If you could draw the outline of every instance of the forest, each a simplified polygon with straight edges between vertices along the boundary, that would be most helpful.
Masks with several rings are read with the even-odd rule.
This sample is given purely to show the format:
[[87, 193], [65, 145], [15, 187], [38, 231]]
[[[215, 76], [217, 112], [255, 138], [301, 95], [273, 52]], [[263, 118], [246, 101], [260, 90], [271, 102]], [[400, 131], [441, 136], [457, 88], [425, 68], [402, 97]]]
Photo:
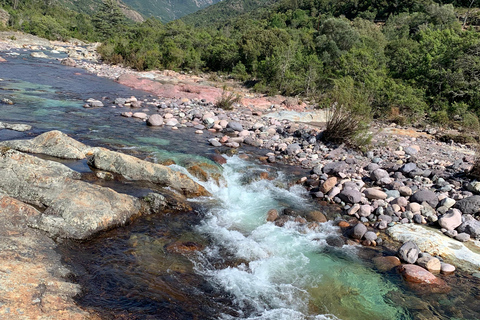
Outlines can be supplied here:
[[90, 16], [65, 9], [48, 1], [28, 0], [15, 6], [10, 0], [4, 0], [0, 3], [11, 15], [10, 27], [49, 38], [65, 39], [71, 37], [104, 43], [99, 49], [105, 62], [133, 67], [139, 70], [166, 69], [189, 71], [197, 73], [209, 72], [235, 78], [263, 93], [294, 96], [313, 101], [320, 107], [329, 106], [339, 93], [350, 95], [344, 98], [379, 119], [412, 124], [431, 122], [442, 125], [451, 124], [453, 120], [465, 128], [478, 130], [480, 111], [480, 14], [473, 1], [440, 1], [324, 0], [283, 0], [271, 3], [254, 0], [242, 2], [241, 12], [232, 16], [228, 1], [222, 2], [183, 19], [164, 24], [158, 20], [151, 18], [142, 23], [133, 23], [124, 18], [113, 0], [106, 1], [96, 13]]

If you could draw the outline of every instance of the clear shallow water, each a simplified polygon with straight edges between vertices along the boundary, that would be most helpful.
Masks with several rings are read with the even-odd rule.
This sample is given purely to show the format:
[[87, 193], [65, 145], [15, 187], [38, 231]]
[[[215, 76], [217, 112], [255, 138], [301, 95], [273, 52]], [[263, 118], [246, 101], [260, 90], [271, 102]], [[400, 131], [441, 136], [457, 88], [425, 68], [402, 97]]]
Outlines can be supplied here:
[[[65, 242], [60, 249], [66, 262], [76, 273], [75, 279], [84, 287], [84, 294], [77, 299], [80, 305], [97, 311], [106, 319], [372, 319], [480, 319], [478, 279], [459, 274], [447, 278], [453, 289], [449, 294], [419, 295], [407, 288], [395, 272], [379, 273], [372, 267], [371, 258], [382, 254], [378, 250], [349, 247], [338, 248], [329, 246], [325, 238], [338, 235], [338, 229], [327, 223], [314, 231], [305, 229], [303, 225], [291, 223], [282, 228], [265, 222], [267, 210], [289, 208], [301, 214], [313, 208], [300, 187], [289, 187], [290, 175], [278, 167], [268, 167], [231, 157], [223, 169], [223, 186], [210, 182], [203, 184], [214, 196], [194, 203], [195, 211], [145, 217], [128, 226], [111, 231], [85, 243]], [[54, 129], [59, 129], [88, 144], [107, 146], [159, 162], [173, 158], [180, 166], [204, 161], [210, 164], [208, 157], [216, 151], [206, 143], [206, 138], [186, 129], [176, 131], [145, 126], [140, 120], [122, 118], [119, 114], [124, 110], [111, 108], [87, 109], [82, 108], [85, 99], [108, 97], [107, 102], [132, 95], [142, 98], [145, 94], [75, 69], [62, 66], [56, 61], [34, 59], [25, 53], [0, 66], [0, 96], [9, 98], [17, 103], [12, 106], [0, 104], [0, 121], [29, 123], [34, 126], [33, 132], [21, 133], [0, 129], [0, 140], [26, 137]], [[137, 185], [112, 182], [106, 185], [131, 194], [149, 192]], [[84, 162], [66, 162], [67, 166], [84, 173], [90, 172]], [[274, 180], [260, 180], [258, 172], [267, 171]], [[180, 253], [172, 249], [178, 245], [196, 249]]]

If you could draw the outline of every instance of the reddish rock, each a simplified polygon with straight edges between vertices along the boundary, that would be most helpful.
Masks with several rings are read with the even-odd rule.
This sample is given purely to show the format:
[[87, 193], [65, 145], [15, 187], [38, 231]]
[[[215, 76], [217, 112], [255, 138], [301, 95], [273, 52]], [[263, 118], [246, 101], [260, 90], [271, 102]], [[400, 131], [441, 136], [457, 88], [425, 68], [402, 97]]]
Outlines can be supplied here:
[[337, 178], [335, 177], [330, 177], [324, 182], [320, 188], [320, 191], [323, 193], [328, 193], [337, 183]]
[[447, 285], [445, 281], [437, 277], [430, 272], [423, 268], [419, 266], [411, 264], [405, 264], [398, 267], [398, 271], [399, 271], [403, 278], [411, 288], [422, 293], [445, 293], [449, 292], [451, 288]]
[[384, 272], [388, 271], [402, 264], [399, 258], [395, 256], [380, 256], [382, 257], [377, 257], [373, 259], [375, 266], [379, 271]]
[[270, 209], [267, 213], [267, 221], [272, 222], [276, 220], [279, 216], [278, 211], [275, 209]]
[[340, 221], [338, 224], [338, 226], [342, 228], [346, 228], [350, 227], [350, 224], [348, 222], [344, 221]]
[[213, 154], [215, 155], [212, 155], [211, 159], [218, 164], [226, 164], [227, 161], [226, 160], [224, 157], [218, 154]]
[[302, 223], [303, 224], [307, 223], [307, 220], [305, 218], [298, 216], [297, 216], [294, 221], [298, 223]]
[[167, 246], [166, 246], [165, 250], [170, 253], [178, 253], [182, 254], [194, 252], [199, 251], [204, 249], [204, 245], [189, 241], [187, 242], [175, 242]]

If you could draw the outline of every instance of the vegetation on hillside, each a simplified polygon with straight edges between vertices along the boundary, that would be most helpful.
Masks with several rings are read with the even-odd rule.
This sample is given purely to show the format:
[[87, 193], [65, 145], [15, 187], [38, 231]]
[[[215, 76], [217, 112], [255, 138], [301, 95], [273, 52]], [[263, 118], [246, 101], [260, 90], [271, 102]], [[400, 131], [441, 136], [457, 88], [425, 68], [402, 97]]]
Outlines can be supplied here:
[[[13, 0], [2, 0], [12, 15], [12, 25], [22, 30], [50, 38], [73, 36], [84, 39], [102, 39], [105, 43], [99, 49], [106, 62], [119, 63], [142, 70], [153, 69], [170, 69], [200, 72], [216, 72], [228, 74], [251, 85], [260, 92], [308, 97], [322, 105], [340, 103], [341, 84], [349, 86], [351, 93], [361, 97], [363, 108], [377, 118], [414, 123], [427, 120], [445, 124], [456, 118], [464, 127], [477, 128], [480, 111], [480, 36], [474, 24], [480, 20], [474, 0], [445, 1], [441, 4], [432, 0], [381, 1], [373, 0], [287, 0], [273, 1], [252, 0], [246, 1], [228, 0], [211, 7], [215, 15], [212, 21], [205, 21], [208, 10], [191, 16], [184, 21], [178, 20], [165, 24], [152, 18], [140, 24], [127, 24], [119, 15], [112, 0], [105, 2], [104, 7], [92, 18], [35, 0], [28, 0], [13, 10]], [[231, 17], [227, 8], [239, 7], [244, 14]]]

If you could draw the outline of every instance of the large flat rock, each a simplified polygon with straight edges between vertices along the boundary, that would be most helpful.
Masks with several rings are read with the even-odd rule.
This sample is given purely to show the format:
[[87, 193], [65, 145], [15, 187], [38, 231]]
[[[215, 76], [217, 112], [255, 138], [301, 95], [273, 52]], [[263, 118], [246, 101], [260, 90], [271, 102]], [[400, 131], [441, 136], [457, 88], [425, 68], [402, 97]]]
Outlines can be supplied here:
[[65, 159], [85, 159], [88, 153], [92, 153], [95, 148], [92, 148], [80, 142], [57, 130], [53, 130], [42, 134], [32, 139], [26, 140], [13, 140], [2, 142], [0, 144], [2, 146], [24, 152], [43, 154]]
[[97, 319], [75, 305], [73, 297], [81, 292], [80, 286], [64, 279], [71, 272], [62, 265], [60, 255], [55, 251], [56, 243], [44, 233], [27, 227], [27, 221], [31, 218], [42, 214], [33, 207], [0, 193], [0, 286], [1, 292], [0, 319], [66, 319], [77, 320], [90, 319]]
[[165, 166], [142, 160], [132, 156], [113, 151], [97, 149], [89, 160], [89, 164], [96, 168], [107, 171], [119, 174], [131, 180], [140, 180], [149, 181], [178, 191], [184, 195], [189, 196], [201, 196], [208, 195], [208, 192], [200, 185], [184, 174], [173, 170]]
[[448, 260], [453, 264], [459, 268], [469, 272], [477, 272], [480, 265], [480, 247], [469, 241], [469, 246], [446, 236], [439, 230], [434, 229], [415, 224], [399, 224], [387, 229], [387, 234], [397, 241], [404, 243], [408, 241], [412, 241], [416, 243], [420, 250], [428, 253], [432, 255], [437, 255]]
[[8, 195], [45, 209], [41, 215], [33, 217], [29, 220], [29, 225], [47, 232], [53, 237], [80, 239], [85, 239], [100, 231], [124, 224], [133, 216], [140, 212], [141, 204], [137, 198], [127, 195], [118, 193], [109, 188], [102, 187], [78, 180], [79, 174], [65, 166], [56, 162], [40, 159], [34, 156], [21, 153], [10, 149], [0, 154], [0, 190]]

